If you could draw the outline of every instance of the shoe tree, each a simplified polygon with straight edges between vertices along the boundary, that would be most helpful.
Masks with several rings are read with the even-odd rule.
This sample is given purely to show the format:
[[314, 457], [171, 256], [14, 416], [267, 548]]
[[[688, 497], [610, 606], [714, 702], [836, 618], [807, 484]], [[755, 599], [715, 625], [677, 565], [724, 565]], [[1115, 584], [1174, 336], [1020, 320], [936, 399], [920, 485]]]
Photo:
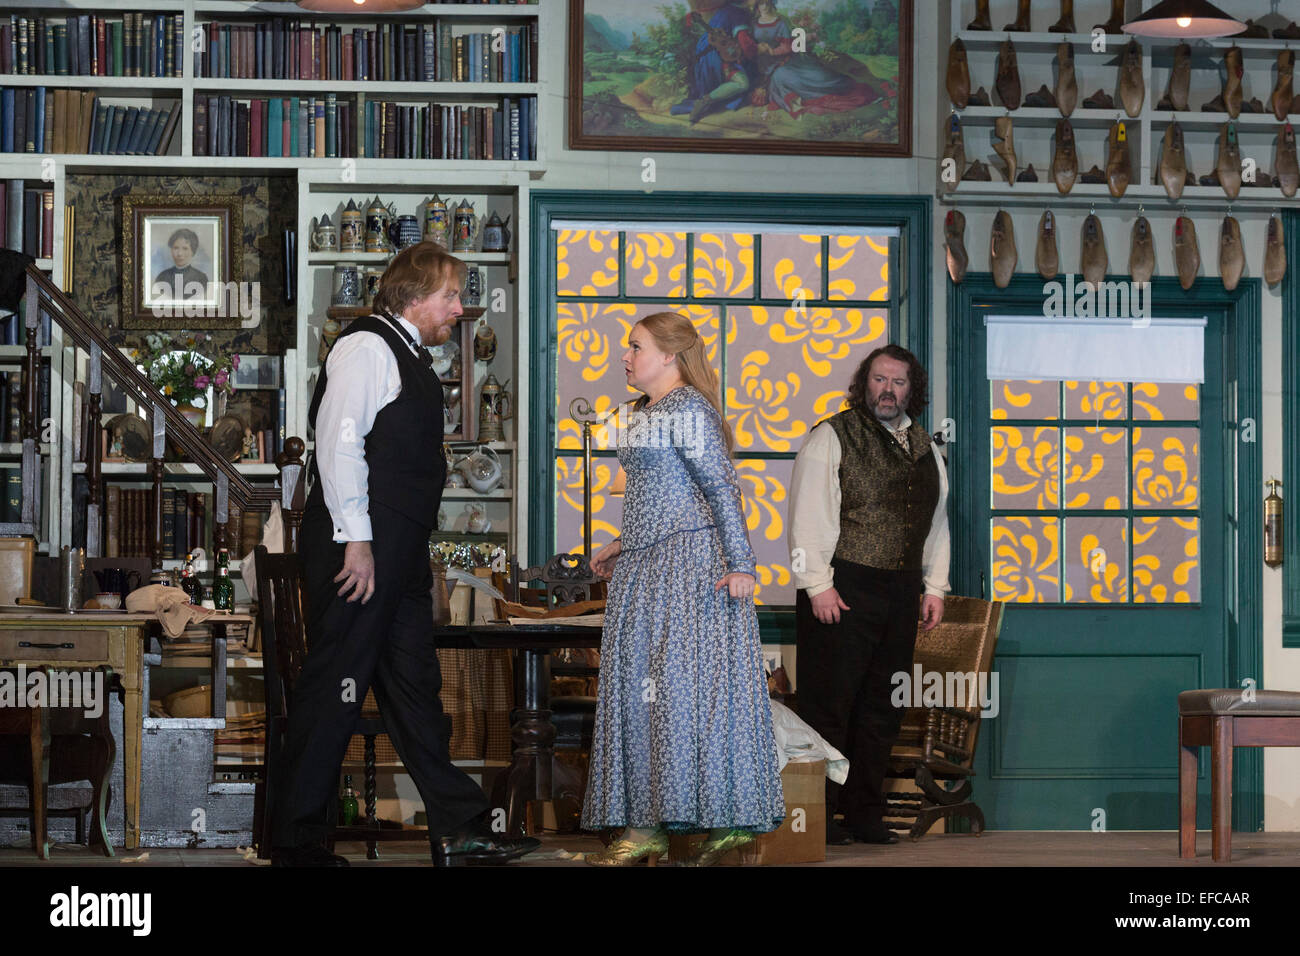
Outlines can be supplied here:
[[1234, 119], [1240, 115], [1243, 97], [1242, 84], [1243, 69], [1242, 52], [1235, 44], [1225, 54], [1225, 81], [1222, 96], [1226, 112]]
[[1115, 198], [1122, 197], [1131, 179], [1132, 168], [1130, 147], [1128, 141], [1126, 124], [1122, 121], [1118, 121], [1112, 125], [1109, 136], [1106, 180], [1110, 194]]
[[1180, 198], [1187, 179], [1187, 171], [1182, 128], [1175, 120], [1166, 128], [1162, 142], [1161, 156], [1158, 168], [1158, 179], [1164, 186], [1169, 197], [1175, 200]]
[[1012, 219], [1005, 210], [998, 210], [991, 229], [990, 252], [991, 270], [995, 286], [999, 288], [1006, 288], [1014, 275], [1017, 257]]
[[1171, 106], [1174, 111], [1187, 111], [1190, 80], [1190, 71], [1191, 47], [1185, 41], [1175, 48], [1174, 61], [1170, 76], [1166, 94]]
[[1120, 99], [1128, 116], [1132, 118], [1140, 115], [1145, 95], [1145, 85], [1142, 73], [1142, 51], [1136, 40], [1130, 40], [1121, 56], [1121, 63], [1119, 73], [1119, 91]]
[[1018, 5], [1016, 18], [1014, 22], [1004, 26], [1003, 30], [1010, 32], [1029, 32], [1031, 28], [1030, 25], [1030, 4], [1031, 0], [1018, 0]]
[[1269, 218], [1267, 231], [1266, 250], [1264, 261], [1264, 277], [1267, 284], [1275, 285], [1284, 278], [1286, 271], [1286, 252], [1282, 227], [1278, 217], [1274, 215]]
[[1048, 28], [1048, 32], [1054, 32], [1070, 34], [1075, 33], [1075, 27], [1073, 5], [1073, 0], [1061, 0], [1060, 5], [1061, 14], [1059, 19]]
[[1094, 29], [1101, 29], [1108, 35], [1116, 35], [1122, 33], [1122, 27], [1125, 21], [1124, 10], [1124, 0], [1111, 0], [1111, 14], [1107, 21], [1094, 25]]
[[[960, 118], [956, 113], [952, 113], [949, 119], [943, 156], [943, 161], [952, 160], [952, 169], [956, 172], [952, 182], [943, 181], [942, 186], [948, 193], [955, 192], [966, 171], [966, 157], [964, 147], [964, 138], [960, 123]], [[941, 177], [945, 163], [940, 165]]]
[[1219, 138], [1216, 172], [1221, 186], [1229, 199], [1236, 199], [1241, 189], [1241, 158], [1236, 126], [1231, 122], [1223, 125]]
[[1155, 261], [1153, 238], [1150, 224], [1145, 216], [1139, 215], [1132, 228], [1129, 267], [1130, 278], [1135, 282], [1149, 282], [1154, 273]]
[[1221, 226], [1219, 244], [1219, 271], [1225, 290], [1232, 291], [1237, 287], [1244, 270], [1245, 263], [1241, 240], [1240, 227], [1238, 221], [1230, 215], [1226, 215]]
[[1045, 210], [1041, 216], [1038, 228], [1035, 252], [1035, 263], [1037, 271], [1046, 282], [1055, 278], [1059, 272], [1059, 256], [1056, 235], [1056, 221], [1054, 215], [1050, 210]]
[[1014, 145], [1012, 120], [1011, 115], [995, 118], [994, 135], [997, 139], [992, 146], [994, 150], [1003, 160], [1006, 164], [1006, 175], [1008, 184], [1014, 184], [1017, 172], [1017, 158]]
[[1004, 106], [1009, 110], [1016, 110], [1021, 104], [1022, 96], [1021, 83], [1016, 52], [1012, 42], [1009, 38], [1001, 44], [995, 81], [995, 88]]
[[1293, 78], [1295, 59], [1295, 54], [1293, 50], [1287, 49], [1278, 53], [1277, 68], [1277, 80], [1269, 102], [1275, 117], [1280, 121], [1285, 121], [1294, 99]]
[[1064, 118], [1058, 121], [1056, 129], [1056, 145], [1051, 167], [1052, 178], [1061, 194], [1066, 194], [1071, 190], [1078, 175], [1078, 163], [1073, 130], [1068, 120]]
[[973, 31], [989, 31], [992, 29], [989, 8], [989, 0], [976, 0], [977, 9], [975, 19], [968, 24], [966, 29]]
[[1300, 165], [1297, 158], [1297, 147], [1294, 127], [1287, 122], [1279, 136], [1275, 162], [1275, 176], [1284, 196], [1289, 198], [1294, 196], [1300, 183]]
[[1101, 222], [1095, 214], [1090, 213], [1085, 219], [1082, 228], [1081, 251], [1081, 272], [1085, 280], [1096, 285], [1104, 281], [1108, 266], [1108, 262]]
[[1200, 265], [1200, 256], [1194, 224], [1192, 220], [1185, 216], [1179, 216], [1175, 222], [1174, 253], [1175, 263], [1181, 286], [1185, 291], [1190, 289], [1195, 281]]
[[1078, 90], [1075, 72], [1075, 65], [1073, 47], [1069, 42], [1062, 42], [1057, 49], [1058, 74], [1054, 92], [1058, 108], [1063, 116], [1069, 117], [1075, 109], [1078, 99]]
[[947, 92], [955, 109], [965, 109], [968, 105], [971, 91], [969, 70], [967, 56], [963, 42], [958, 38], [953, 41], [949, 48], [946, 80]]
[[948, 272], [953, 283], [960, 284], [964, 278], [969, 264], [969, 257], [964, 244], [965, 216], [958, 210], [949, 210], [945, 218], [945, 247]]

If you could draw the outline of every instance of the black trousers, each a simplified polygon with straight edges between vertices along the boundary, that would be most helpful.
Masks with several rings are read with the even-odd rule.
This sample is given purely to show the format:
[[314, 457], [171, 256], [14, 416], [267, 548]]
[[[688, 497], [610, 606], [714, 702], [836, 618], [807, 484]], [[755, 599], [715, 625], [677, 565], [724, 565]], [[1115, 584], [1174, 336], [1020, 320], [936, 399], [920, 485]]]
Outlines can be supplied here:
[[306, 661], [294, 689], [280, 765], [284, 770], [273, 812], [275, 847], [305, 846], [329, 837], [340, 791], [340, 766], [368, 690], [373, 687], [387, 733], [425, 803], [431, 838], [448, 833], [489, 807], [481, 788], [450, 761], [451, 723], [439, 703], [441, 677], [432, 630], [432, 578], [428, 554], [428, 530], [371, 500], [370, 511], [376, 588], [368, 603], [350, 602], [338, 595], [339, 584], [332, 579], [342, 570], [345, 546], [332, 540], [332, 522], [326, 508], [308, 508], [299, 537], [308, 611]]
[[836, 559], [832, 561], [836, 589], [849, 610], [841, 610], [838, 624], [823, 624], [815, 618], [807, 592], [800, 590], [797, 597], [797, 702], [800, 716], [850, 760], [849, 776], [842, 788], [828, 783], [828, 813], [843, 812], [849, 827], [863, 828], [878, 825], [886, 807], [883, 785], [889, 754], [897, 738], [904, 709], [891, 706], [892, 675], [911, 671], [923, 584], [921, 572], [879, 570]]

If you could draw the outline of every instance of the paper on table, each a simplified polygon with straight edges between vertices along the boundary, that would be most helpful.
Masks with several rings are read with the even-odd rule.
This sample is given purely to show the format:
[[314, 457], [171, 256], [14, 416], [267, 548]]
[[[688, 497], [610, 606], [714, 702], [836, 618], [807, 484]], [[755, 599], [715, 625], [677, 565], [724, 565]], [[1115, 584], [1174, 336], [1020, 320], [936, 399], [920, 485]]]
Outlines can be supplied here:
[[524, 627], [582, 626], [587, 627], [603, 627], [605, 615], [602, 613], [569, 617], [549, 618], [512, 617], [508, 618], [510, 625]]

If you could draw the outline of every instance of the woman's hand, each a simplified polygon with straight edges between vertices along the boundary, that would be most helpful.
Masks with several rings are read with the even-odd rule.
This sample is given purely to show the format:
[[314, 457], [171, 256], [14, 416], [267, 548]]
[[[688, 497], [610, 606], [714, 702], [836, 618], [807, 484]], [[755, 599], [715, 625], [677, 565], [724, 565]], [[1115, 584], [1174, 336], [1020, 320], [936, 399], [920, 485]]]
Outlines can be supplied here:
[[616, 539], [597, 551], [590, 561], [593, 572], [602, 579], [609, 580], [612, 576], [613, 568], [622, 548], [621, 539]]
[[730, 596], [737, 599], [751, 599], [753, 595], [755, 586], [755, 577], [747, 573], [737, 572], [727, 573], [715, 586], [715, 591], [726, 587]]

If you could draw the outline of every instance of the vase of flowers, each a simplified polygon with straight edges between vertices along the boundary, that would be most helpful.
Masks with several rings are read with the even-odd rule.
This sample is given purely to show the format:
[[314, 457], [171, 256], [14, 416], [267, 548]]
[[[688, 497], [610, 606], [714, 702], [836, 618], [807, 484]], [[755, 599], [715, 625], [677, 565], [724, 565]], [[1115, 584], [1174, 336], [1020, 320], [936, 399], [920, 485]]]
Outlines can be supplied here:
[[130, 355], [159, 391], [170, 400], [195, 428], [202, 427], [206, 416], [210, 390], [213, 398], [233, 393], [233, 373], [239, 364], [239, 356], [227, 354], [215, 345], [210, 335], [182, 331], [174, 334], [150, 333], [146, 338], [144, 347], [133, 349]]

